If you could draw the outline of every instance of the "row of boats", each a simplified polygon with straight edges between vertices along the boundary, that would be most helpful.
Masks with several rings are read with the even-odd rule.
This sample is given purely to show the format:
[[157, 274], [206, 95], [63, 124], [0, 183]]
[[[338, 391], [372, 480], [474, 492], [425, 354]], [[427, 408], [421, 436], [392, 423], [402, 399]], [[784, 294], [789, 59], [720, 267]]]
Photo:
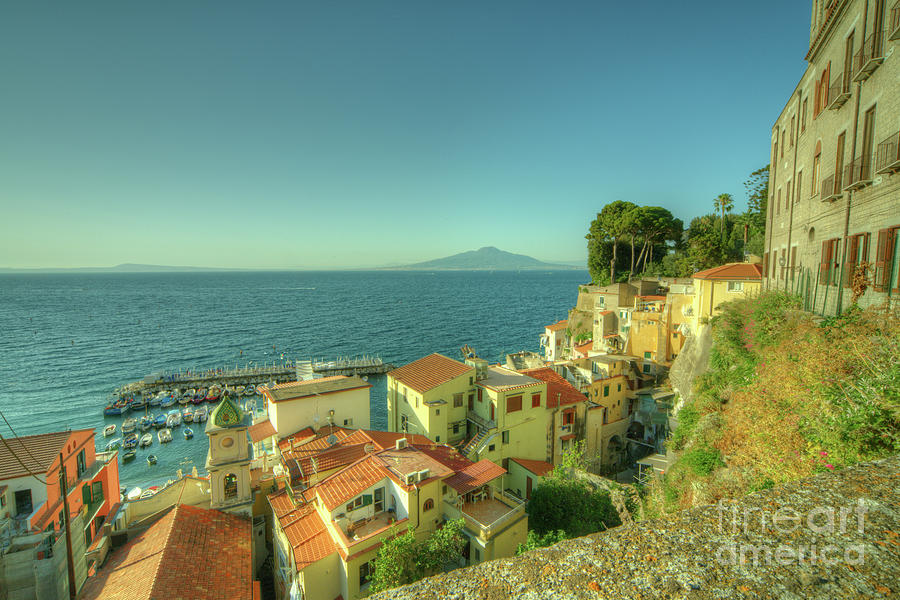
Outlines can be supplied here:
[[[158, 415], [146, 414], [137, 419], [133, 417], [126, 418], [121, 425], [121, 433], [128, 434], [137, 431], [145, 432], [151, 429], [173, 428], [185, 423], [202, 423], [206, 421], [210, 410], [205, 406], [194, 407], [189, 406], [182, 409], [174, 409]], [[114, 423], [104, 427], [104, 436], [108, 437], [115, 434], [117, 427]]]
[[120, 397], [108, 403], [104, 409], [104, 416], [118, 416], [134, 410], [141, 410], [148, 406], [153, 407], [168, 408], [176, 404], [183, 405], [200, 405], [205, 402], [214, 403], [219, 401], [224, 395], [241, 396], [252, 396], [257, 394], [257, 389], [252, 383], [245, 386], [239, 385], [231, 388], [214, 384], [208, 388], [190, 389], [183, 391], [178, 389], [170, 390], [163, 390], [154, 395], [140, 396], [133, 395]]

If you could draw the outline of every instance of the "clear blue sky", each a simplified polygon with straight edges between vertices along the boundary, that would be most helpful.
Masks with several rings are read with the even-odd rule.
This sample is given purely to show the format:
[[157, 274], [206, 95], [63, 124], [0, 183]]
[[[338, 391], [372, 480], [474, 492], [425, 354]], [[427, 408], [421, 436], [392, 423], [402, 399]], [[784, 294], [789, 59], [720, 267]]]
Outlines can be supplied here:
[[41, 2], [9, 0], [0, 11], [0, 267], [107, 266], [122, 263], [272, 268], [373, 266], [426, 260], [488, 245], [550, 261], [584, 259], [587, 224], [604, 204], [617, 199], [664, 206], [684, 220], [712, 211], [712, 198], [725, 191], [734, 195], [739, 211], [745, 207], [744, 179], [768, 161], [770, 128], [804, 70], [811, 2], [577, 2], [507, 0], [284, 2], [121, 1]]

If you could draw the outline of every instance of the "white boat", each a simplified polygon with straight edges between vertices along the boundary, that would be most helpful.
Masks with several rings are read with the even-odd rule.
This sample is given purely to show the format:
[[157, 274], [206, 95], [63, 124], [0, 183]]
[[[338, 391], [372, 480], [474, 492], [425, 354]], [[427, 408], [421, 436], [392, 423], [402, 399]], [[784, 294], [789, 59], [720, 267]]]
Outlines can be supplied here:
[[180, 425], [181, 423], [181, 415], [179, 411], [174, 413], [169, 413], [166, 419], [166, 427], [171, 429]]
[[121, 429], [122, 433], [129, 433], [134, 432], [137, 426], [137, 421], [133, 418], [126, 418], [122, 424]]
[[201, 423], [206, 421], [208, 416], [208, 409], [205, 405], [199, 407], [194, 411], [193, 416], [193, 423]]
[[143, 448], [152, 445], [152, 433], [144, 433], [140, 439], [139, 446]]
[[188, 406], [183, 409], [181, 413], [182, 417], [182, 421], [185, 423], [191, 423], [193, 420], [194, 409], [190, 406]]
[[146, 499], [151, 497], [156, 494], [159, 490], [158, 486], [152, 486], [139, 495], [139, 499]]
[[172, 441], [172, 437], [171, 430], [167, 428], [157, 431], [158, 439], [160, 443], [167, 443]]
[[116, 430], [116, 425], [112, 424], [105, 427], [103, 433], [104, 436], [107, 437], [114, 434]]
[[128, 491], [126, 495], [126, 500], [136, 500], [141, 497], [142, 491], [140, 487], [136, 487]]

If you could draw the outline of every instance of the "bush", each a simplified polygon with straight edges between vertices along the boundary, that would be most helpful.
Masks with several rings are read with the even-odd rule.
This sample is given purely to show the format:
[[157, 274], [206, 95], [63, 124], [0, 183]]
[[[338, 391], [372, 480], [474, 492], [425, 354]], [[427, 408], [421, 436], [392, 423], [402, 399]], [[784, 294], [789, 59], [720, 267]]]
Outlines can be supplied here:
[[695, 475], [702, 476], [707, 476], [716, 468], [724, 465], [718, 450], [708, 447], [697, 447], [685, 453], [681, 458], [684, 463]]
[[583, 481], [569, 478], [558, 474], [544, 478], [533, 491], [526, 508], [529, 515], [529, 526], [537, 535], [542, 536], [561, 530], [569, 537], [578, 537], [620, 525], [621, 522], [607, 492], [597, 491]]

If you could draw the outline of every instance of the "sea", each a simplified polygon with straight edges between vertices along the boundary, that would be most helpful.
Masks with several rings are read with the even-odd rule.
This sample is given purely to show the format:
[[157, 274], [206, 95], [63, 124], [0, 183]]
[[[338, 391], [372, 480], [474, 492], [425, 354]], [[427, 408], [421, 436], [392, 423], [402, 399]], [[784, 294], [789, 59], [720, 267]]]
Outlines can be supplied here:
[[[460, 349], [465, 343], [490, 362], [503, 362], [507, 353], [538, 349], [544, 326], [564, 318], [576, 301], [578, 285], [589, 281], [588, 271], [400, 271], [244, 272], [0, 274], [0, 409], [13, 430], [0, 420], [0, 431], [4, 437], [95, 427], [98, 450], [105, 448], [104, 425], [121, 424], [123, 417], [103, 417], [103, 407], [113, 389], [156, 372], [271, 364], [279, 361], [376, 355], [398, 366], [436, 351], [460, 360]], [[179, 470], [203, 472], [208, 444], [202, 425], [194, 425], [195, 438], [187, 440], [176, 429], [171, 443], [161, 447], [155, 437], [152, 448], [139, 450], [136, 460], [120, 466], [120, 481], [125, 487], [161, 485]], [[383, 429], [386, 422], [386, 384], [383, 376], [370, 377], [372, 428]], [[149, 466], [145, 456], [155, 453], [159, 463]]]

